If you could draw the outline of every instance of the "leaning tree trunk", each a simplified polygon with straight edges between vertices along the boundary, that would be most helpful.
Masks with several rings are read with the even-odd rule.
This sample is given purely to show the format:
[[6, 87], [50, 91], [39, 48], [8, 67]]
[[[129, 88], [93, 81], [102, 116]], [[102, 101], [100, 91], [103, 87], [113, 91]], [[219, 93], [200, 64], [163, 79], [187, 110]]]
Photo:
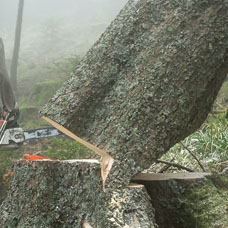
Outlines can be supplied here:
[[130, 178], [142, 170], [149, 167], [155, 160], [166, 152], [173, 145], [195, 131], [206, 118], [208, 113], [228, 70], [228, 0], [195, 1], [191, 0], [172, 1], [146, 0], [131, 0], [93, 46], [78, 66], [72, 78], [68, 80], [44, 108], [42, 113], [109, 153], [114, 159], [114, 164], [108, 179], [114, 188], [128, 183]]
[[177, 1], [163, 0], [130, 0], [106, 31], [90, 50], [77, 68], [73, 77], [68, 81], [63, 86], [43, 109], [42, 114], [46, 115], [106, 152], [113, 157], [114, 163], [106, 183], [106, 191], [102, 192], [99, 162], [94, 161], [78, 162], [75, 164], [50, 161], [29, 163], [17, 163], [14, 170], [15, 174], [8, 197], [0, 208], [0, 226], [5, 227], [78, 227], [83, 226], [87, 228], [87, 222], [94, 228], [150, 228], [155, 226], [153, 219], [153, 210], [146, 199], [146, 193], [136, 188], [130, 191], [127, 186], [133, 176], [147, 167], [177, 142], [196, 130], [205, 119], [221, 85], [228, 71], [228, 0], [210, 0], [206, 1], [184, 0]]

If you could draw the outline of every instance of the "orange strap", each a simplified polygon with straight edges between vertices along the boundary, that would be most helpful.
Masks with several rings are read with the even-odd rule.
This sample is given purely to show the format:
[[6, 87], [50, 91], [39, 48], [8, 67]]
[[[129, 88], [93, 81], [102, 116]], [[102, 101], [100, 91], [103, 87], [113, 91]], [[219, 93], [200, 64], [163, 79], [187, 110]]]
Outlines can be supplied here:
[[24, 154], [22, 158], [22, 160], [30, 161], [43, 160], [54, 160], [56, 159], [51, 159], [47, 157], [45, 157], [29, 154]]

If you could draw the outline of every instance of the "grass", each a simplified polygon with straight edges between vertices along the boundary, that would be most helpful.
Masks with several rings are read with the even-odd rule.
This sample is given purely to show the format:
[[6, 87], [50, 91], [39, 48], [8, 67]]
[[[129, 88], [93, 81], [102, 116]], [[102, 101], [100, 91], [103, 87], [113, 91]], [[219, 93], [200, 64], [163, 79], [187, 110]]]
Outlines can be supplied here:
[[217, 98], [216, 101], [215, 106], [217, 102], [218, 105], [218, 103], [221, 104], [220, 108], [225, 107], [223, 108], [228, 108], [228, 77], [227, 79], [223, 84], [220, 90]]
[[210, 163], [217, 162], [221, 161], [220, 162], [228, 160], [228, 152], [227, 154], [228, 148], [228, 122], [224, 115], [221, 115], [216, 118], [209, 118], [207, 121], [200, 130], [193, 135], [193, 140], [195, 141], [192, 145], [196, 152], [199, 152], [200, 160], [205, 159]]
[[91, 156], [91, 152], [88, 149], [77, 142], [72, 140], [64, 139], [54, 138], [50, 140], [47, 150], [44, 152], [44, 156], [51, 157], [49, 158], [62, 160], [73, 159], [80, 159], [87, 158]]
[[228, 162], [228, 121], [225, 117], [225, 114], [221, 114], [216, 117], [209, 117], [198, 131], [188, 137], [180, 143], [177, 144], [169, 150], [169, 152], [164, 155], [161, 159], [166, 161], [170, 161], [181, 164], [189, 168], [191, 168], [197, 171], [202, 171], [199, 166], [195, 159], [191, 156], [187, 149], [184, 148], [183, 145], [195, 154], [200, 161], [206, 169], [208, 171], [216, 172], [222, 170], [219, 170], [219, 164]]

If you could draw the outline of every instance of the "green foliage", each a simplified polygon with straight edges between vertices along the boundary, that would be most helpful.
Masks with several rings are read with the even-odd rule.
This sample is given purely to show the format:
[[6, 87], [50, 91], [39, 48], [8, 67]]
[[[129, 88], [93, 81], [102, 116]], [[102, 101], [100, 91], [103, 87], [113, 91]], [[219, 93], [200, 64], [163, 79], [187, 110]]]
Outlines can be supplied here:
[[224, 115], [221, 115], [216, 118], [209, 118], [201, 129], [193, 135], [193, 140], [194, 142], [192, 146], [199, 156], [200, 160], [205, 159], [210, 163], [212, 163], [220, 161], [224, 161], [228, 160], [228, 153], [227, 155], [228, 147], [228, 122]]
[[36, 83], [42, 82], [48, 80], [63, 80], [63, 76], [62, 74], [52, 70], [48, 69], [48, 66], [50, 66], [50, 64], [47, 65], [43, 64], [34, 64], [21, 61], [19, 65], [18, 74], [18, 92], [19, 98], [20, 98], [27, 95], [27, 94], [31, 92], [31, 90]]
[[47, 125], [46, 122], [42, 121], [38, 113], [39, 109], [46, 103], [47, 103], [49, 99], [53, 97], [56, 91], [61, 87], [63, 82], [70, 77], [70, 74], [74, 71], [80, 60], [80, 56], [75, 56], [63, 60], [45, 65], [33, 64], [28, 64], [24, 62], [20, 62], [19, 74], [20, 76], [18, 86], [18, 97], [19, 105], [21, 113], [20, 124], [24, 129], [31, 129], [41, 127]]
[[[38, 83], [48, 83], [45, 81], [55, 81], [62, 82], [68, 79], [79, 63], [80, 61], [80, 57], [76, 55], [76, 56], [71, 57], [57, 61], [43, 64], [36, 63], [36, 64], [32, 63], [28, 63], [23, 61], [24, 60], [20, 61], [18, 72], [18, 89], [19, 101], [30, 95]], [[56, 90], [59, 88], [57, 85]]]
[[39, 113], [38, 113], [40, 108], [53, 96], [57, 89], [61, 87], [62, 83], [62, 81], [58, 80], [45, 80], [47, 81], [40, 82], [34, 85], [26, 96], [23, 96], [20, 100], [20, 122], [19, 120], [21, 127], [22, 127], [26, 130], [27, 129], [31, 129], [40, 127], [45, 126], [48, 124], [40, 118]]
[[51, 157], [49, 158], [62, 160], [69, 159], [78, 159], [87, 158], [92, 155], [91, 154], [91, 153], [87, 148], [75, 141], [74, 141], [67, 139], [54, 138], [50, 140], [50, 142], [47, 151], [44, 152], [44, 156]]
[[220, 90], [217, 98], [217, 102], [221, 103], [224, 107], [228, 108], [228, 80], [226, 80], [223, 84]]
[[57, 89], [61, 87], [62, 83], [62, 81], [60, 80], [45, 80], [47, 81], [40, 82], [34, 85], [31, 90], [28, 96], [24, 97], [22, 101], [21, 102], [23, 108], [23, 106], [25, 107], [27, 106], [34, 107], [38, 108], [42, 106], [53, 96]]
[[39, 112], [38, 108], [31, 107], [27, 106], [29, 107], [24, 107], [20, 108], [20, 117], [19, 121], [20, 127], [21, 127], [25, 130], [29, 130], [42, 127], [47, 126], [47, 122], [40, 118], [42, 117], [39, 116]]
[[[214, 117], [209, 117], [198, 131], [188, 137], [182, 142], [188, 149], [194, 153], [208, 171], [218, 171], [218, 164], [224, 162], [228, 161], [228, 120], [226, 119], [224, 114]], [[178, 163], [195, 170], [201, 171], [199, 165], [189, 152], [180, 144], [176, 144], [175, 146], [171, 148], [169, 152], [162, 157], [162, 159], [168, 161], [172, 160], [174, 162]]]
[[76, 67], [79, 63], [81, 59], [79, 56], [73, 56], [75, 57], [68, 58], [61, 61], [57, 61], [52, 63], [53, 65], [54, 66], [49, 66], [48, 68], [56, 71], [59, 72], [63, 73], [69, 76], [71, 73], [75, 71]]
[[212, 114], [213, 113], [221, 113], [227, 110], [228, 110], [228, 76], [227, 79], [223, 84], [220, 90], [216, 100], [213, 106]]
[[79, 55], [74, 57], [65, 59], [57, 62], [51, 63], [47, 65], [28, 65], [21, 63], [20, 66], [19, 72], [21, 76], [18, 87], [19, 102], [20, 108], [27, 107], [39, 108], [42, 106], [50, 99], [61, 86], [64, 81], [69, 78], [71, 73], [73, 72], [80, 61]]

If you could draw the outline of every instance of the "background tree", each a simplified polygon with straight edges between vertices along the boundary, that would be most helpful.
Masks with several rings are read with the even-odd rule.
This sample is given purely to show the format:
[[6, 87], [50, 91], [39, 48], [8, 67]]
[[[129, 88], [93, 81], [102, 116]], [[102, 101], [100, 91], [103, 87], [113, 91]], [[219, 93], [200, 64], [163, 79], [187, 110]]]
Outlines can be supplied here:
[[3, 105], [5, 105], [8, 110], [11, 111], [14, 109], [15, 105], [15, 97], [10, 81], [7, 70], [5, 60], [5, 54], [3, 42], [1, 38], [0, 39], [0, 93], [2, 104]]
[[18, 61], [20, 45], [21, 37], [22, 22], [23, 14], [24, 0], [19, 0], [19, 4], [18, 11], [16, 27], [15, 36], [14, 48], [12, 60], [11, 67], [10, 76], [14, 90], [16, 91], [17, 89], [17, 71]]

